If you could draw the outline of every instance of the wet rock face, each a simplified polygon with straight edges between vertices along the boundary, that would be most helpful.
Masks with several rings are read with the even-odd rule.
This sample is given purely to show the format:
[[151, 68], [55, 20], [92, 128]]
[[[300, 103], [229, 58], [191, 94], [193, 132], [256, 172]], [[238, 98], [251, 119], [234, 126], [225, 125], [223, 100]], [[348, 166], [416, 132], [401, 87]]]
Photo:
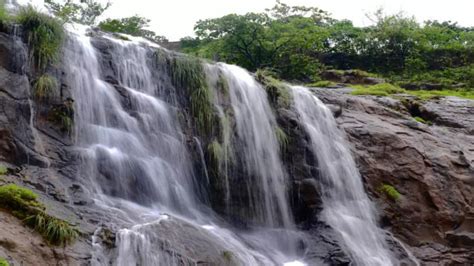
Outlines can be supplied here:
[[[391, 102], [372, 97], [356, 97], [319, 91], [320, 98], [325, 102], [343, 105], [343, 113], [337, 120], [341, 128], [345, 130], [352, 145], [352, 149], [365, 183], [366, 189], [381, 211], [381, 223], [403, 241], [413, 247], [415, 255], [428, 262], [433, 262], [435, 258], [444, 264], [456, 263], [468, 263], [474, 254], [471, 243], [474, 230], [474, 138], [472, 134], [474, 105], [473, 101], [449, 98], [420, 104], [421, 112], [433, 116], [433, 127], [414, 121], [409, 112], [400, 102]], [[392, 196], [384, 189], [384, 185], [392, 187], [398, 192], [400, 196]]]

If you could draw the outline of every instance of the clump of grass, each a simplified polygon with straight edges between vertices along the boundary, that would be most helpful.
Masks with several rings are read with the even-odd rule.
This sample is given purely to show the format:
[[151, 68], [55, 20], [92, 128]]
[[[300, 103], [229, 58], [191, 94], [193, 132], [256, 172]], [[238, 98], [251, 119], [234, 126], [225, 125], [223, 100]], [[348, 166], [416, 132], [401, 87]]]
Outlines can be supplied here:
[[186, 89], [190, 95], [191, 112], [194, 118], [195, 118], [196, 126], [201, 133], [206, 134], [211, 132], [215, 116], [212, 101], [212, 93], [206, 81], [206, 77], [202, 63], [200, 59], [187, 56], [178, 56], [170, 60], [170, 73], [173, 85], [178, 88]]
[[324, 88], [326, 88], [336, 86], [337, 84], [331, 81], [323, 80], [312, 83], [306, 85], [309, 87]]
[[8, 261], [6, 259], [2, 258], [0, 258], [0, 266], [9, 266], [10, 265]]
[[36, 80], [33, 87], [34, 87], [34, 92], [35, 96], [39, 99], [44, 99], [48, 98], [53, 94], [57, 87], [58, 86], [56, 78], [53, 77], [47, 74], [43, 74]]
[[48, 65], [56, 62], [59, 58], [60, 49], [64, 38], [63, 26], [59, 20], [51, 17], [38, 11], [30, 6], [29, 6], [21, 9], [16, 18], [19, 24], [21, 24], [25, 33], [25, 36], [30, 47], [31, 56], [36, 66], [39, 70], [44, 71]]
[[290, 92], [288, 86], [274, 77], [273, 77], [271, 72], [264, 70], [258, 70], [256, 73], [256, 79], [262, 84], [266, 91], [272, 103], [285, 108], [289, 108], [292, 102], [292, 97]]
[[224, 151], [221, 144], [216, 140], [213, 140], [208, 146], [208, 151], [213, 161], [218, 162], [223, 158], [223, 151]]
[[72, 242], [78, 237], [78, 231], [67, 222], [56, 218], [46, 214], [44, 205], [39, 202], [36, 194], [30, 190], [14, 184], [10, 184], [8, 185], [0, 186], [0, 208], [4, 209], [10, 212], [18, 218], [23, 220], [27, 226], [29, 226], [42, 235], [47, 242], [53, 245], [61, 245], [63, 246]]
[[392, 94], [405, 93], [407, 92], [403, 89], [399, 87], [389, 83], [380, 83], [382, 84], [370, 85], [372, 86], [353, 85], [354, 90], [352, 92], [353, 95], [368, 95], [383, 96], [387, 96]]
[[8, 168], [6, 166], [2, 165], [0, 165], [0, 176], [2, 175], [6, 175], [8, 172]]
[[48, 215], [43, 212], [39, 213], [26, 218], [25, 221], [29, 226], [33, 228], [38, 232], [51, 244], [60, 246], [64, 246], [73, 242], [78, 236], [78, 231], [74, 228], [67, 222]]
[[402, 195], [398, 192], [394, 186], [386, 184], [383, 184], [380, 188], [380, 190], [384, 193], [391, 199], [395, 201], [397, 201], [401, 196]]
[[281, 148], [284, 149], [286, 149], [289, 143], [288, 137], [281, 127], [277, 126], [275, 129], [275, 132], [276, 136]]

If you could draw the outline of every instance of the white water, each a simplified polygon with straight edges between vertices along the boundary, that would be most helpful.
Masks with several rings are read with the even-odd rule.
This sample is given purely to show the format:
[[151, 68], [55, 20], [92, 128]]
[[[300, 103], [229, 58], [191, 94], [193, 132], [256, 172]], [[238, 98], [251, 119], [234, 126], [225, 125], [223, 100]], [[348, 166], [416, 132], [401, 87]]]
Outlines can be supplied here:
[[319, 217], [336, 231], [351, 257], [357, 265], [393, 265], [396, 261], [387, 248], [383, 232], [377, 225], [374, 207], [365, 193], [359, 172], [348, 148], [349, 146], [341, 130], [337, 128], [336, 122], [330, 110], [306, 88], [296, 86], [292, 88], [296, 110], [300, 116], [300, 120], [304, 126], [310, 138], [311, 149], [317, 158], [320, 175], [319, 183], [322, 189], [323, 210]]
[[[176, 249], [186, 236], [179, 233], [181, 226], [194, 228], [224, 250], [231, 251], [237, 263], [243, 265], [270, 265], [295, 259], [293, 250], [287, 241], [301, 237], [298, 233], [289, 229], [267, 228], [267, 224], [283, 224], [290, 228], [292, 224], [285, 195], [284, 174], [278, 156], [278, 145], [271, 130], [274, 120], [267, 102], [256, 98], [265, 99], [265, 95], [248, 73], [235, 67], [225, 67], [236, 91], [251, 95], [235, 95], [236, 101], [236, 111], [250, 112], [250, 108], [257, 108], [253, 119], [264, 115], [242, 129], [242, 138], [248, 137], [254, 141], [247, 152], [257, 154], [249, 155], [248, 163], [257, 184], [265, 186], [262, 192], [269, 195], [255, 195], [255, 204], [262, 207], [256, 209], [257, 217], [264, 217], [261, 229], [237, 234], [218, 225], [214, 217], [197, 196], [199, 187], [191, 166], [191, 159], [186, 148], [184, 136], [177, 122], [175, 109], [162, 99], [161, 89], [149, 67], [151, 57], [147, 48], [132, 42], [112, 41], [108, 44], [113, 55], [112, 66], [118, 79], [118, 89], [103, 80], [98, 56], [89, 38], [85, 33], [85, 28], [76, 25], [69, 28], [69, 36], [65, 50], [66, 71], [68, 84], [73, 92], [76, 106], [76, 138], [83, 162], [81, 175], [88, 178], [92, 194], [96, 195], [96, 203], [111, 212], [117, 212], [135, 226], [118, 231], [117, 237], [117, 254], [108, 261], [104, 261], [105, 255], [96, 247], [93, 265], [105, 265], [109, 263], [120, 265], [177, 265], [183, 261]], [[166, 239], [156, 233], [156, 228], [177, 222], [173, 228], [177, 231]], [[172, 214], [174, 218], [169, 221], [162, 219], [164, 213]], [[277, 169], [258, 170], [259, 165]], [[244, 123], [244, 117], [239, 115], [240, 123]], [[165, 241], [170, 246], [163, 246], [160, 241]], [[241, 75], [247, 83], [240, 82]], [[120, 94], [126, 95], [127, 103]], [[257, 164], [253, 164], [250, 160], [256, 160]], [[255, 89], [261, 90], [253, 94]], [[249, 99], [253, 102], [243, 102]], [[275, 145], [270, 148], [265, 145]]]

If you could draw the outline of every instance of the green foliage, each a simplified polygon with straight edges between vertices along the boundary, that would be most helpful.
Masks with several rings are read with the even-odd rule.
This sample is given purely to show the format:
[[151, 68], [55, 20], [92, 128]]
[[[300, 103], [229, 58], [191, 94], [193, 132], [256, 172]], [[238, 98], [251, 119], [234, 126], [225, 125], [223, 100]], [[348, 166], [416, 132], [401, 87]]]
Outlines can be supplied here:
[[62, 24], [56, 19], [39, 12], [29, 5], [28, 7], [22, 8], [16, 18], [17, 21], [23, 26], [23, 30], [25, 31], [27, 40], [30, 47], [31, 55], [37, 68], [44, 71], [48, 65], [56, 62], [59, 58], [60, 50], [64, 36]]
[[311, 87], [324, 88], [336, 86], [337, 84], [331, 81], [323, 80], [312, 83], [306, 85], [309, 87]]
[[57, 88], [58, 84], [56, 78], [53, 77], [47, 74], [44, 74], [37, 79], [34, 84], [35, 96], [40, 99], [45, 99], [50, 97], [54, 92]]
[[10, 184], [8, 185], [0, 186], [0, 208], [10, 211], [14, 216], [24, 220], [26, 224], [42, 235], [50, 244], [57, 245], [65, 245], [70, 243], [78, 237], [78, 231], [65, 221], [60, 220], [45, 213], [45, 206], [38, 201], [38, 196], [30, 190], [14, 184]]
[[60, 246], [64, 246], [73, 242], [78, 236], [78, 231], [74, 228], [67, 222], [48, 215], [43, 212], [36, 213], [38, 214], [30, 216], [25, 219], [26, 224], [33, 228], [38, 232], [51, 244]]
[[0, 165], [0, 176], [2, 175], [6, 175], [8, 172], [8, 168], [6, 166], [2, 165]]
[[210, 155], [212, 160], [215, 162], [220, 162], [224, 155], [224, 151], [221, 144], [216, 140], [213, 140], [208, 146], [208, 151]]
[[178, 88], [186, 89], [190, 95], [191, 112], [196, 122], [197, 129], [203, 134], [211, 133], [215, 116], [212, 100], [212, 93], [206, 81], [206, 77], [202, 63], [200, 59], [187, 56], [177, 56], [171, 59], [170, 58], [169, 70], [173, 85]]
[[6, 259], [2, 258], [0, 258], [0, 266], [9, 266], [10, 265]]
[[73, 0], [68, 0], [59, 2], [55, 0], [45, 0], [45, 3], [55, 16], [62, 19], [65, 22], [69, 22], [71, 21], [91, 26], [96, 24], [97, 18], [101, 15], [112, 5], [109, 1], [104, 5], [93, 0], [81, 0], [77, 1]]
[[[232, 14], [213, 19], [201, 20], [195, 24], [196, 38], [187, 37], [182, 39], [181, 46], [184, 52], [196, 55], [239, 65], [252, 71], [262, 68], [272, 68], [278, 73], [278, 77], [287, 80], [299, 80], [307, 83], [319, 81], [318, 74], [322, 69], [358, 69], [374, 73], [397, 84], [419, 82], [440, 84], [446, 89], [474, 87], [474, 27], [460, 27], [457, 23], [429, 21], [421, 25], [412, 17], [408, 17], [402, 14], [386, 15], [381, 9], [371, 17], [373, 25], [365, 27], [355, 27], [351, 21], [333, 19], [325, 12], [317, 8], [307, 7], [292, 7], [278, 1], [276, 6], [261, 13], [250, 13], [243, 15]], [[385, 95], [384, 91], [376, 94]]]
[[399, 200], [401, 196], [401, 195], [396, 189], [396, 188], [392, 186], [387, 184], [384, 184], [380, 187], [380, 191], [384, 193], [391, 199], [395, 201]]
[[423, 100], [439, 97], [453, 96], [461, 98], [469, 99], [474, 100], [474, 89], [458, 89], [456, 90], [422, 90], [410, 91], [406, 91], [406, 93], [416, 96]]
[[104, 31], [128, 34], [134, 36], [144, 37], [145, 38], [159, 43], [168, 41], [164, 36], [159, 36], [152, 31], [146, 29], [149, 25], [150, 20], [140, 16], [136, 15], [135, 16], [119, 19], [108, 19], [99, 23], [99, 28]]
[[73, 109], [72, 105], [64, 104], [62, 105], [53, 107], [50, 111], [48, 115], [48, 120], [53, 123], [57, 125], [64, 132], [71, 133], [73, 128]]
[[0, 25], [4, 24], [6, 22], [9, 20], [9, 16], [7, 11], [5, 7], [5, 2], [4, 0], [0, 0]]
[[387, 96], [393, 94], [401, 93], [405, 93], [405, 90], [397, 86], [393, 85], [389, 83], [380, 83], [382, 84], [370, 85], [372, 86], [353, 85], [352, 87], [356, 88], [352, 91], [353, 96], [354, 95], [368, 95], [383, 96]]
[[266, 91], [272, 103], [282, 107], [288, 108], [292, 102], [292, 97], [290, 92], [288, 86], [271, 75], [275, 75], [273, 73], [267, 70], [258, 70], [256, 73], [256, 79], [262, 84]]
[[415, 121], [419, 122], [420, 123], [431, 125], [432, 123], [431, 121], [427, 121], [421, 117], [417, 116], [416, 116], [414, 117], [413, 117]]
[[275, 129], [275, 132], [276, 136], [281, 148], [284, 149], [286, 149], [289, 143], [289, 141], [288, 137], [285, 132], [281, 128], [277, 126]]

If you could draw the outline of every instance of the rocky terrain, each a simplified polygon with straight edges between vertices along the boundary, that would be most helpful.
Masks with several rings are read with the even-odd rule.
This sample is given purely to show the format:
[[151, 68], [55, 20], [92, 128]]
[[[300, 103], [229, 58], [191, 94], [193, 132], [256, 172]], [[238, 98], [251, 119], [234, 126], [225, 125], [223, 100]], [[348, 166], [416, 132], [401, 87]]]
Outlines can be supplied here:
[[[473, 265], [474, 252], [474, 101], [451, 98], [436, 99], [424, 102], [405, 96], [398, 99], [368, 96], [351, 96], [347, 89], [327, 90], [315, 89], [315, 94], [332, 108], [341, 128], [346, 132], [370, 197], [378, 207], [382, 226], [406, 244], [416, 257], [427, 265]], [[0, 33], [0, 164], [8, 166], [8, 173], [0, 176], [0, 184], [15, 183], [28, 187], [40, 195], [49, 212], [76, 225], [81, 233], [80, 239], [73, 245], [66, 248], [57, 248], [47, 245], [33, 230], [23, 227], [21, 222], [6, 212], [0, 211], [0, 256], [6, 258], [15, 265], [87, 265], [92, 255], [92, 237], [97, 227], [104, 226], [113, 231], [118, 218], [96, 206], [87, 193], [87, 180], [81, 180], [77, 174], [80, 161], [74, 151], [74, 134], [67, 133], [49, 114], [71, 95], [65, 85], [47, 104], [32, 97], [31, 83], [34, 78], [31, 74], [26, 45], [18, 38], [6, 33]], [[313, 235], [312, 248], [307, 255], [310, 261], [344, 265], [350, 261], [334, 240], [330, 229], [318, 222], [317, 216], [320, 206], [316, 182], [317, 172], [315, 159], [307, 149], [306, 139], [293, 109], [276, 107], [278, 122], [289, 137], [289, 144], [283, 155], [287, 170], [293, 180], [291, 187], [293, 212], [299, 226]], [[208, 252], [214, 259], [190, 252], [185, 256], [217, 264], [222, 263], [214, 249]], [[110, 55], [104, 40], [98, 40], [94, 46], [102, 51], [105, 66]], [[114, 233], [99, 233], [102, 242], [114, 248]], [[206, 242], [207, 236], [201, 230], [194, 235], [197, 241]], [[61, 80], [67, 78], [62, 75], [61, 66], [57, 66], [56, 75]], [[183, 224], [192, 240], [192, 228]], [[426, 123], [417, 122], [413, 117], [421, 117]], [[113, 80], [113, 72], [107, 74], [107, 80]], [[388, 193], [386, 187], [392, 188], [396, 193]], [[196, 163], [197, 173], [201, 166]], [[210, 191], [218, 194], [222, 191]]]

